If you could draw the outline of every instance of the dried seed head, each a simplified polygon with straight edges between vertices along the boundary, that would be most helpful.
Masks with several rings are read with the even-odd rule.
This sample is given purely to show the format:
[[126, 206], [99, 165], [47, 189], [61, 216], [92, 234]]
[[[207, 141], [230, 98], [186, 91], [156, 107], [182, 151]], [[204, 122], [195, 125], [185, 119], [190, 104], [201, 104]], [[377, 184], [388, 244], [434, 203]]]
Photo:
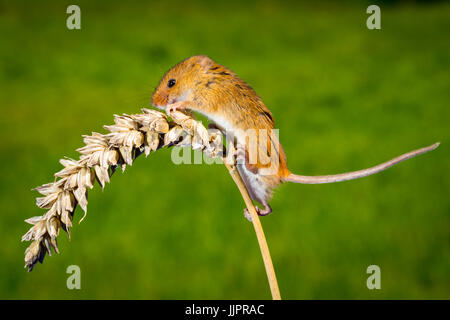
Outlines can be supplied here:
[[59, 229], [60, 225], [59, 219], [54, 216], [47, 220], [47, 224], [46, 226], [49, 234], [51, 238], [56, 239], [59, 233]]
[[41, 238], [46, 232], [46, 221], [44, 220], [40, 220], [42, 221], [37, 222], [34, 226], [30, 228], [28, 232], [22, 237], [22, 241], [26, 241], [37, 240]]
[[45, 196], [61, 191], [62, 189], [59, 183], [58, 183], [52, 182], [54, 183], [48, 183], [41, 186], [35, 188], [34, 190], [36, 190], [40, 193]]
[[162, 114], [156, 111], [143, 108], [144, 114], [131, 115], [132, 119], [133, 119], [141, 125], [140, 130], [146, 132], [167, 133], [169, 129], [169, 125], [166, 117]]
[[45, 255], [45, 250], [41, 250], [43, 249], [41, 245], [41, 243], [42, 239], [39, 240], [31, 242], [33, 243], [26, 249], [25, 254], [25, 268], [28, 268], [28, 271], [31, 271], [36, 263], [41, 260], [41, 264]]
[[56, 173], [55, 172], [55, 177], [58, 177], [63, 178], [78, 172], [80, 168], [80, 164], [76, 161], [72, 159], [61, 159], [60, 162], [65, 168]]
[[42, 216], [36, 216], [25, 220], [25, 222], [26, 222], [30, 224], [34, 225], [44, 219], [43, 218]]
[[102, 188], [104, 188], [105, 184], [110, 182], [110, 178], [109, 176], [108, 169], [104, 167], [99, 166], [95, 166], [94, 168], [95, 170], [95, 174]]
[[165, 136], [164, 139], [164, 146], [166, 146], [171, 144], [177, 142], [183, 133], [183, 130], [181, 126], [175, 126], [171, 128]]
[[76, 150], [81, 154], [78, 161], [68, 158], [61, 159], [60, 163], [65, 167], [55, 174], [57, 181], [34, 188], [43, 196], [36, 199], [37, 206], [49, 210], [42, 216], [30, 218], [24, 221], [33, 225], [26, 234], [22, 237], [22, 241], [32, 241], [31, 245], [25, 250], [25, 266], [30, 272], [38, 261], [42, 262], [47, 252], [51, 256], [52, 249], [59, 253], [56, 240], [60, 229], [66, 231], [69, 237], [74, 212], [77, 204], [83, 209], [84, 215], [80, 222], [85, 218], [87, 210], [87, 188], [93, 188], [96, 179], [103, 189], [110, 181], [110, 177], [115, 170], [120, 165], [123, 171], [127, 165], [132, 165], [134, 159], [143, 152], [147, 156], [162, 146], [189, 146], [193, 148], [202, 150], [211, 157], [221, 156], [222, 144], [222, 136], [217, 134], [209, 135], [205, 127], [199, 122], [187, 115], [176, 111], [171, 114], [173, 121], [169, 123], [165, 114], [161, 112], [144, 108], [142, 114], [114, 116], [114, 125], [104, 127], [110, 133], [102, 134], [94, 132], [90, 135], [84, 135], [83, 140], [86, 145]]
[[87, 202], [88, 204], [87, 197], [87, 191], [85, 187], [81, 187], [79, 186], [78, 188], [74, 190], [73, 194], [76, 199], [78, 202], [78, 203], [85, 213], [87, 210]]
[[60, 191], [57, 192], [49, 194], [45, 197], [40, 197], [36, 198], [36, 205], [40, 208], [44, 209], [48, 209], [51, 208], [56, 201], [59, 195]]
[[150, 151], [156, 151], [159, 145], [160, 141], [159, 134], [156, 132], [148, 132], [146, 135], [145, 154], [147, 156], [149, 155]]
[[133, 148], [129, 146], [120, 146], [119, 149], [120, 153], [126, 164], [130, 165], [131, 166], [133, 162]]

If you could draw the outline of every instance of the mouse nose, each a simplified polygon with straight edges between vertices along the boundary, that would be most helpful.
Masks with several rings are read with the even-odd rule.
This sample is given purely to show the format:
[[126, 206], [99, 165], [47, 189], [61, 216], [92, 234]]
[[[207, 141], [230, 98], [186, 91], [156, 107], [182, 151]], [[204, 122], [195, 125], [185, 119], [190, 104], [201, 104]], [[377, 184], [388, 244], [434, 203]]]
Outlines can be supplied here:
[[161, 107], [165, 106], [167, 103], [168, 98], [167, 95], [158, 94], [154, 94], [152, 98], [152, 103], [154, 106]]

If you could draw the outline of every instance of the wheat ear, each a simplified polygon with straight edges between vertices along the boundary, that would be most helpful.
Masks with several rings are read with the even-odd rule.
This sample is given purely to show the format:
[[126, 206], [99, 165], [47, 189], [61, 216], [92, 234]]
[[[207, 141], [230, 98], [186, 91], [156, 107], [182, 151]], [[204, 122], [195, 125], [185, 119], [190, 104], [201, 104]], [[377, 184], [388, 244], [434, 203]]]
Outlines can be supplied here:
[[88, 189], [92, 189], [96, 179], [103, 189], [106, 183], [110, 182], [110, 177], [119, 165], [124, 171], [127, 165], [131, 165], [136, 157], [143, 153], [147, 156], [153, 151], [165, 146], [189, 146], [193, 148], [202, 150], [212, 157], [217, 157], [221, 149], [222, 137], [217, 134], [209, 134], [205, 127], [190, 117], [180, 112], [170, 113], [173, 121], [169, 121], [165, 114], [156, 110], [143, 109], [143, 114], [115, 116], [114, 120], [115, 124], [103, 127], [110, 133], [102, 134], [94, 132], [89, 136], [82, 136], [85, 146], [77, 150], [81, 155], [79, 160], [64, 158], [59, 161], [65, 167], [55, 174], [55, 181], [35, 188], [43, 196], [36, 199], [37, 207], [48, 210], [44, 215], [30, 218], [24, 221], [33, 225], [27, 233], [22, 237], [22, 241], [33, 241], [25, 252], [25, 266], [30, 272], [38, 261], [42, 263], [46, 254], [52, 255], [52, 249], [58, 253], [57, 239], [60, 229], [66, 231], [70, 239], [70, 230], [75, 209], [78, 203], [86, 215], [88, 202], [87, 197]]

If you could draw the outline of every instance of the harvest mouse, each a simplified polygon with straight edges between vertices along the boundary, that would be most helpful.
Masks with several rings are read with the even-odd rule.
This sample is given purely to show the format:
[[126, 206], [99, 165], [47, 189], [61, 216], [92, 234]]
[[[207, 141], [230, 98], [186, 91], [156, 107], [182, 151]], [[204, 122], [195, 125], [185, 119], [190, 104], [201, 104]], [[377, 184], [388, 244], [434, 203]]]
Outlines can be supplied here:
[[[314, 176], [297, 175], [290, 172], [287, 166], [286, 156], [276, 136], [270, 135], [267, 141], [267, 148], [259, 153], [267, 153], [272, 159], [276, 155], [277, 163], [277, 170], [269, 174], [263, 172], [269, 166], [257, 157], [255, 162], [248, 161], [252, 158], [248, 146], [248, 137], [245, 133], [253, 129], [258, 136], [261, 129], [267, 131], [274, 129], [274, 120], [273, 115], [253, 89], [233, 72], [204, 55], [198, 55], [186, 59], [180, 62], [172, 68], [164, 75], [152, 96], [152, 104], [157, 107], [166, 109], [169, 115], [173, 110], [190, 110], [204, 115], [225, 133], [232, 134], [238, 146], [236, 155], [239, 159], [237, 167], [252, 199], [260, 203], [264, 208], [256, 207], [257, 213], [262, 216], [273, 212], [268, 202], [272, 195], [273, 189], [283, 182], [290, 182], [308, 184], [330, 183], [355, 179], [371, 175], [386, 169], [402, 161], [437, 148], [439, 142], [427, 147], [412, 151], [373, 167], [356, 171], [334, 175]], [[244, 214], [249, 217], [248, 213], [245, 208]]]

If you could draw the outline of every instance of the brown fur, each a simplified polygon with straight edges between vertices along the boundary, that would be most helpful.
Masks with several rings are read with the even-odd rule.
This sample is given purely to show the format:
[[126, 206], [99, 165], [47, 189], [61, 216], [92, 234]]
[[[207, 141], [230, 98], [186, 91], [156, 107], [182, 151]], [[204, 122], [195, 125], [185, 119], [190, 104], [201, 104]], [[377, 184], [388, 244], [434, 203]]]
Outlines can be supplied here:
[[[213, 115], [227, 120], [234, 129], [239, 129], [244, 131], [248, 129], [274, 129], [273, 115], [250, 85], [245, 82], [229, 69], [215, 62], [206, 56], [199, 55], [191, 57], [182, 61], [169, 70], [161, 80], [153, 95], [152, 101], [153, 105], [163, 107], [175, 102], [185, 95], [186, 100], [190, 101], [189, 109], [199, 112], [207, 116]], [[287, 167], [285, 152], [277, 140], [274, 144], [279, 146], [279, 169], [276, 175], [263, 177], [264, 182], [272, 188], [276, 187], [281, 181], [281, 179], [287, 177], [290, 173]], [[253, 164], [248, 164], [248, 169], [256, 173], [259, 169], [269, 166], [260, 162], [260, 157], [254, 157], [258, 160]], [[176, 79], [176, 84], [171, 89], [166, 85], [170, 79]], [[270, 156], [271, 141], [268, 141], [268, 156]], [[222, 123], [216, 123], [220, 127]]]

